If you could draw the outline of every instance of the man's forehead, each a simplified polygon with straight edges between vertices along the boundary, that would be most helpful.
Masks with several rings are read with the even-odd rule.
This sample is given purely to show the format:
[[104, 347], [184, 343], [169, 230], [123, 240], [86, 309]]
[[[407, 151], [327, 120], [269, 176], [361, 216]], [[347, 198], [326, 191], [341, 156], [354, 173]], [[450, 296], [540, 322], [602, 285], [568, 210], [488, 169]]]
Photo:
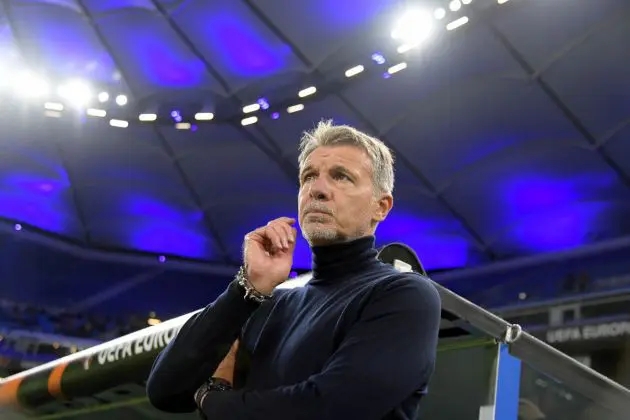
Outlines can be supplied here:
[[360, 167], [369, 170], [369, 159], [366, 152], [360, 148], [352, 146], [341, 145], [339, 146], [325, 146], [319, 147], [309, 154], [304, 163], [304, 168], [310, 167], [314, 167], [322, 165], [335, 165], [350, 166], [359, 169]]

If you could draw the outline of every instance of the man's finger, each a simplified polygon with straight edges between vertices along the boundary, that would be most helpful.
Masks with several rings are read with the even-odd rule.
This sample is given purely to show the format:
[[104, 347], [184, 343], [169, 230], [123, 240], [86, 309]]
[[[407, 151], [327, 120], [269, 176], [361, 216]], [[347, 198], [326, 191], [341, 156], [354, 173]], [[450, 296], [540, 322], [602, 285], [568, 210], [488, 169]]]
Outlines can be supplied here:
[[276, 249], [285, 249], [284, 240], [284, 233], [277, 226], [277, 224], [269, 224], [265, 229], [265, 234], [270, 241]]
[[276, 222], [281, 222], [289, 224], [291, 226], [292, 226], [296, 223], [296, 219], [288, 217], [280, 217], [278, 218], [273, 220], [271, 223]]

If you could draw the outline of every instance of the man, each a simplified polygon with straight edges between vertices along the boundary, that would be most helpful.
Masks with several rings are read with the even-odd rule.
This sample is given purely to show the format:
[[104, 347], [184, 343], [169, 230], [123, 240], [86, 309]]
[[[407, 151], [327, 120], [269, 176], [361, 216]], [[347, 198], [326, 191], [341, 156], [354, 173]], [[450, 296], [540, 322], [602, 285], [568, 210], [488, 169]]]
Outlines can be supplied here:
[[147, 384], [148, 397], [156, 408], [170, 412], [200, 411], [208, 420], [412, 419], [416, 417], [419, 403], [434, 369], [440, 317], [440, 300], [436, 290], [428, 280], [415, 273], [401, 273], [377, 260], [374, 235], [378, 224], [386, 218], [393, 205], [394, 172], [392, 155], [383, 143], [350, 127], [321, 122], [312, 132], [303, 134], [299, 159], [300, 185], [298, 201], [299, 226], [313, 253], [312, 278], [306, 286], [287, 290], [276, 289], [289, 275], [296, 238], [295, 219], [282, 217], [246, 235], [244, 242], [244, 265], [226, 291], [201, 312], [190, 318], [155, 362]]

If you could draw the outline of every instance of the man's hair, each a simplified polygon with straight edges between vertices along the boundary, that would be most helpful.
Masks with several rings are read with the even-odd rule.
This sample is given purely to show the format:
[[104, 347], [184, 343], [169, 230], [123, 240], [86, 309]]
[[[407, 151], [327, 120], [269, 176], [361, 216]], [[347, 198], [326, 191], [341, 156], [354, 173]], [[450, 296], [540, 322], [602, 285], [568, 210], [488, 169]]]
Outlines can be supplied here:
[[354, 128], [346, 125], [334, 125], [332, 120], [320, 121], [317, 126], [310, 131], [304, 132], [300, 141], [300, 153], [298, 159], [300, 172], [302, 170], [308, 157], [316, 148], [324, 146], [349, 145], [360, 148], [366, 152], [370, 158], [372, 165], [372, 175], [375, 192], [389, 194], [393, 194], [394, 184], [394, 159], [391, 152], [387, 146], [380, 140], [370, 136]]

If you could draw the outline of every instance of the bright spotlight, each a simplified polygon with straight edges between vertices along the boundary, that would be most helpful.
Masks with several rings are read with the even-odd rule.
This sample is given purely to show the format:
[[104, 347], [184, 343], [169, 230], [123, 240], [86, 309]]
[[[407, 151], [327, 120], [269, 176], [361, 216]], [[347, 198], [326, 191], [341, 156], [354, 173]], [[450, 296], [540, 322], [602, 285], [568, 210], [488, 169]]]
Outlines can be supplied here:
[[462, 6], [461, 2], [458, 0], [452, 0], [449, 4], [449, 9], [454, 12], [460, 10]]
[[47, 102], [43, 105], [46, 110], [57, 111], [59, 112], [64, 110], [63, 104], [54, 102]]
[[450, 31], [458, 28], [466, 24], [469, 20], [467, 16], [464, 16], [454, 21], [450, 22], [446, 25], [446, 29]]
[[255, 124], [258, 120], [259, 119], [255, 116], [251, 116], [253, 117], [250, 117], [242, 119], [241, 124], [244, 126]]
[[311, 86], [309, 87], [304, 89], [300, 91], [299, 90], [298, 96], [301, 98], [314, 94], [317, 90], [315, 86]]
[[90, 108], [86, 110], [86, 114], [90, 116], [102, 118], [106, 116], [107, 114], [105, 110]]
[[304, 109], [304, 105], [302, 104], [295, 104], [297, 105], [290, 106], [287, 108], [287, 112], [289, 113], [293, 113], [301, 111]]
[[142, 121], [146, 122], [149, 121], [153, 121], [157, 120], [157, 114], [151, 113], [147, 113], [145, 114], [140, 114], [139, 116], [139, 120]]
[[261, 107], [260, 104], [256, 103], [254, 104], [252, 104], [244, 106], [242, 110], [243, 110], [243, 113], [250, 113], [258, 111]]
[[404, 62], [397, 64], [388, 68], [387, 73], [391, 75], [401, 71], [407, 68], [407, 64]]
[[90, 101], [92, 97], [92, 93], [90, 88], [85, 82], [78, 80], [73, 80], [63, 85], [58, 88], [58, 92], [59, 96], [66, 100], [75, 106], [80, 107], [86, 105]]
[[209, 121], [213, 119], [214, 118], [214, 114], [210, 112], [200, 112], [195, 114], [195, 119], [199, 121]]
[[433, 28], [433, 18], [431, 14], [421, 10], [411, 10], [404, 14], [397, 22], [391, 33], [392, 38], [401, 42], [406, 45], [417, 45], [424, 41], [431, 35]]
[[348, 77], [352, 77], [364, 71], [364, 66], [360, 65], [358, 65], [356, 66], [351, 68], [347, 70], [346, 69], [345, 76]]
[[434, 17], [439, 20], [445, 18], [446, 14], [446, 10], [442, 8], [439, 8], [434, 11]]
[[127, 128], [129, 125], [128, 121], [116, 119], [111, 119], [109, 123], [112, 127], [125, 128]]
[[100, 92], [98, 95], [98, 99], [100, 103], [107, 102], [109, 99], [109, 94], [106, 92]]
[[123, 95], [118, 95], [115, 100], [117, 105], [122, 106], [126, 105], [128, 101], [128, 100], [127, 96]]
[[17, 94], [24, 97], [40, 97], [49, 94], [49, 84], [45, 79], [30, 71], [23, 71], [15, 76], [11, 83]]

